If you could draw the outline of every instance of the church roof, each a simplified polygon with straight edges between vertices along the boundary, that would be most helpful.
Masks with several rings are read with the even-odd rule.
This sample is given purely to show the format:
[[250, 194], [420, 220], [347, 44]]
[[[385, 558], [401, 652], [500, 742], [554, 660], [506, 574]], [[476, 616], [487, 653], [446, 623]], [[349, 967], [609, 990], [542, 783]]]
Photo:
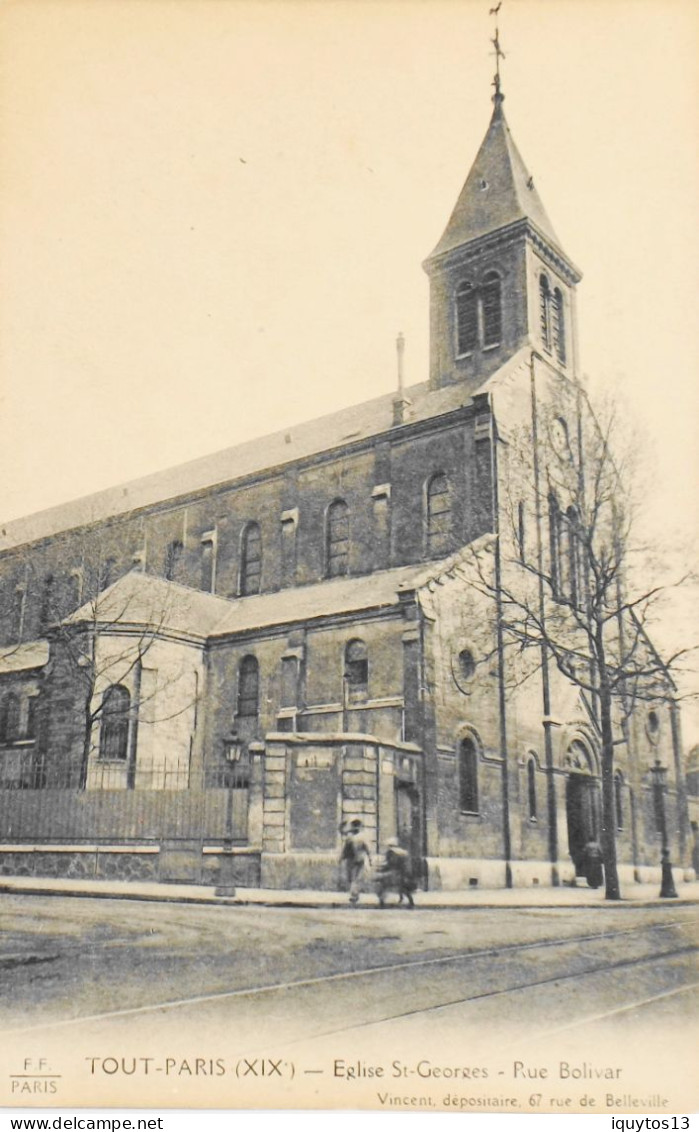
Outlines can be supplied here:
[[151, 575], [131, 571], [101, 593], [95, 603], [89, 601], [64, 620], [63, 625], [87, 623], [99, 626], [103, 632], [117, 631], [128, 626], [142, 626], [155, 635], [173, 633], [205, 639], [228, 612], [231, 603], [225, 599]]
[[[386, 432], [392, 428], [395, 391], [263, 437], [259, 437], [177, 466], [0, 525], [0, 551], [90, 524], [128, 514], [134, 510], [228, 484], [240, 478], [257, 474]], [[480, 379], [431, 391], [425, 382], [405, 390], [410, 402], [405, 417], [406, 424], [434, 418], [469, 403], [472, 394], [480, 383]]]
[[529, 173], [516, 146], [502, 110], [501, 100], [496, 99], [494, 111], [488, 129], [442, 237], [427, 262], [470, 242], [524, 219], [529, 220], [555, 247], [560, 248], [560, 244]]
[[386, 608], [399, 604], [399, 590], [408, 590], [418, 584], [425, 574], [425, 564], [397, 567], [365, 575], [333, 579], [285, 590], [235, 599], [229, 603], [229, 610], [214, 632], [217, 637], [293, 622], [307, 621], [314, 618]]
[[89, 602], [65, 619], [64, 625], [87, 623], [101, 626], [103, 633], [138, 626], [153, 634], [177, 634], [202, 641], [207, 638], [233, 636], [237, 634], [334, 615], [387, 609], [400, 603], [400, 595], [420, 588], [453, 564], [459, 556], [458, 552], [446, 559], [392, 568], [364, 575], [332, 579], [270, 593], [226, 599], [150, 575], [134, 571], [124, 576], [103, 592], [94, 604]]
[[37, 640], [8, 646], [0, 652], [0, 675], [42, 668], [47, 662], [49, 658], [49, 646], [47, 640]]

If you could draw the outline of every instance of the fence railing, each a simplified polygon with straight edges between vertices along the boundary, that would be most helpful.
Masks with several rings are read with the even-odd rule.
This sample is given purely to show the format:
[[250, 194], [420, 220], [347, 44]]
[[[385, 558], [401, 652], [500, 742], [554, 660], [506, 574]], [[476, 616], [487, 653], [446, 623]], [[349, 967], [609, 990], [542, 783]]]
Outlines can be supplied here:
[[86, 785], [81, 788], [79, 771], [43, 766], [26, 758], [23, 766], [14, 765], [11, 776], [0, 777], [0, 844], [141, 844], [180, 840], [217, 843], [229, 838], [240, 844], [247, 841], [249, 774], [247, 766], [236, 764], [193, 772], [188, 768], [136, 770], [128, 787], [123, 766], [108, 764], [91, 766]]

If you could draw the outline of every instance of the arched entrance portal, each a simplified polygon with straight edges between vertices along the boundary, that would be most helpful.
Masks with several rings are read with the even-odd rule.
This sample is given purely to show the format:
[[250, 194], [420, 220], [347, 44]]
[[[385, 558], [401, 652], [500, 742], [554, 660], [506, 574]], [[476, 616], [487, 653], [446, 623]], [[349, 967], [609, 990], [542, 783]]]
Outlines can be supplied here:
[[566, 784], [566, 806], [569, 852], [575, 866], [576, 875], [585, 875], [587, 862], [586, 846], [591, 842], [599, 842], [601, 826], [601, 804], [599, 784], [596, 776], [593, 756], [581, 740], [574, 740], [568, 749], [565, 759], [565, 765], [569, 772]]

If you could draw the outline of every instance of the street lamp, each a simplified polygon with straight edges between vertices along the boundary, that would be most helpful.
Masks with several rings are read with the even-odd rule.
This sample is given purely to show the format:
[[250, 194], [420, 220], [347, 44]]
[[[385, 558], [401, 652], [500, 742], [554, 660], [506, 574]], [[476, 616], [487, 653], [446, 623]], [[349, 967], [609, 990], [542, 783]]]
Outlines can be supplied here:
[[236, 737], [225, 743], [225, 754], [227, 762], [227, 785], [225, 823], [225, 829], [223, 843], [223, 853], [220, 858], [218, 883], [215, 890], [215, 896], [235, 897], [235, 861], [233, 850], [233, 766], [240, 760], [242, 752], [242, 745]]
[[663, 898], [676, 898], [677, 894], [674, 884], [668, 842], [665, 808], [666, 778], [666, 769], [657, 758], [651, 770], [653, 784], [654, 804], [657, 825], [661, 836], [661, 886], [659, 896]]

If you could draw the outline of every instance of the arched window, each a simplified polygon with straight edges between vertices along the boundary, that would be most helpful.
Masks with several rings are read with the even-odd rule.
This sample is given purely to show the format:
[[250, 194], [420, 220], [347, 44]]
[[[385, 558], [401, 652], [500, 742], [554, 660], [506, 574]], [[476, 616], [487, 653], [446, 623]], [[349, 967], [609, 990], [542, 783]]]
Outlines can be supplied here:
[[446, 554], [451, 550], [451, 496], [449, 482], [445, 473], [437, 473], [428, 481], [426, 493], [426, 548], [428, 556], [434, 556]]
[[550, 552], [550, 568], [551, 584], [554, 596], [559, 597], [561, 593], [561, 513], [556, 496], [552, 493], [549, 497], [549, 530]]
[[255, 522], [249, 522], [245, 528], [242, 536], [241, 553], [240, 591], [242, 596], [259, 594], [261, 586], [262, 562], [262, 543], [260, 526]]
[[499, 276], [494, 272], [490, 272], [485, 275], [481, 288], [482, 315], [483, 321], [483, 344], [484, 348], [495, 346], [500, 343], [502, 334], [501, 284]]
[[345, 650], [345, 663], [344, 674], [346, 682], [348, 701], [366, 700], [368, 693], [368, 654], [366, 644], [361, 639], [353, 639], [347, 643]]
[[259, 666], [256, 657], [248, 655], [241, 660], [239, 668], [238, 681], [237, 716], [246, 718], [257, 717], [259, 710]]
[[68, 581], [68, 596], [69, 608], [71, 611], [77, 609], [80, 605], [82, 601], [82, 597], [84, 580], [82, 568], [78, 568], [71, 571]]
[[470, 282], [464, 282], [459, 286], [456, 296], [457, 353], [459, 356], [468, 354], [474, 351], [478, 344], [478, 298], [476, 290]]
[[15, 692], [9, 692], [6, 696], [0, 709], [0, 742], [8, 744], [15, 742], [19, 738], [20, 724], [20, 698]]
[[11, 619], [10, 639], [14, 642], [21, 642], [23, 634], [26, 599], [26, 590], [22, 587], [17, 587], [13, 596]]
[[623, 801], [623, 778], [620, 771], [616, 771], [614, 777], [614, 796], [616, 823], [617, 829], [621, 830], [624, 826]]
[[479, 800], [478, 795], [478, 754], [475, 742], [471, 737], [465, 737], [460, 742], [458, 752], [459, 796], [460, 811], [468, 813], [478, 813]]
[[35, 740], [37, 736], [38, 713], [40, 700], [38, 695], [29, 696], [27, 703], [27, 717], [26, 730], [25, 734], [27, 739]]
[[567, 591], [571, 601], [575, 606], [580, 603], [582, 592], [581, 582], [582, 568], [580, 552], [579, 525], [579, 517], [576, 507], [570, 506], [566, 513], [566, 518], [568, 542], [567, 552], [568, 566], [568, 582]]
[[201, 589], [206, 592], [214, 592], [215, 564], [215, 547], [213, 538], [202, 538], [201, 542], [200, 573], [200, 577]]
[[99, 752], [100, 759], [110, 761], [114, 760], [125, 761], [128, 756], [129, 721], [131, 697], [127, 689], [121, 685], [113, 685], [106, 690], [103, 697]]
[[565, 364], [566, 360], [565, 335], [565, 323], [564, 302], [562, 293], [560, 289], [556, 288], [553, 294], [551, 308], [551, 325], [553, 344], [558, 360], [561, 364]]
[[540, 316], [540, 326], [542, 343], [545, 350], [550, 352], [551, 344], [550, 305], [551, 301], [550, 288], [548, 280], [546, 276], [542, 274], [539, 280]]
[[[100, 593], [110, 586], [115, 580], [116, 559], [112, 557], [107, 557], [100, 563], [98, 583]], [[166, 572], [167, 570], [167, 559], [166, 561]]]
[[536, 777], [536, 760], [531, 756], [527, 763], [527, 787], [528, 809], [529, 819], [534, 822], [537, 817], [537, 800]]
[[525, 515], [525, 504], [521, 500], [518, 505], [517, 522], [517, 549], [520, 562], [524, 563], [526, 554], [526, 538]]
[[166, 579], [171, 581], [176, 579], [179, 564], [182, 558], [184, 548], [181, 540], [174, 540], [168, 546], [165, 557], [164, 570], [164, 575]]
[[350, 539], [349, 518], [349, 508], [345, 501], [338, 499], [331, 504], [327, 513], [327, 545], [326, 549], [327, 565], [327, 576], [334, 577], [347, 575], [349, 571]]
[[39, 625], [40, 631], [45, 631], [55, 618], [54, 601], [54, 578], [52, 574], [48, 574], [45, 579], [43, 584], [41, 601], [39, 619]]

